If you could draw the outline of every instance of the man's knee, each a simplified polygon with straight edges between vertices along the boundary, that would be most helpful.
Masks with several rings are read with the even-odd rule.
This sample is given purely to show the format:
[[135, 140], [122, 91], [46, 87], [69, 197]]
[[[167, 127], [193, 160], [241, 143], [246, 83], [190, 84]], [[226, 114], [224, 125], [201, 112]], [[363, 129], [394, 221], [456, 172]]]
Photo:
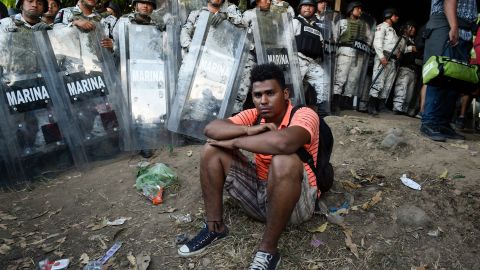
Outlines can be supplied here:
[[288, 155], [276, 155], [272, 157], [271, 164], [269, 170], [269, 177], [273, 178], [268, 180], [276, 181], [283, 180], [287, 180], [291, 181], [293, 179], [298, 179], [300, 184], [303, 177], [303, 163], [295, 153]]

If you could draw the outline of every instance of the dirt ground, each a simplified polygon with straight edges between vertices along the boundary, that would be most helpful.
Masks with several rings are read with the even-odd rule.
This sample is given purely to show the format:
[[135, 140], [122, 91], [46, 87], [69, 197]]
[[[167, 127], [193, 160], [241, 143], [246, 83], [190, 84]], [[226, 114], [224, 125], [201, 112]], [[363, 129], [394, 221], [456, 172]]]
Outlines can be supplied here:
[[[335, 141], [333, 161], [337, 180], [332, 190], [324, 195], [322, 200], [330, 209], [328, 225], [326, 215], [317, 214], [310, 221], [298, 226], [290, 226], [283, 235], [279, 247], [282, 257], [281, 269], [480, 269], [480, 153], [480, 135], [469, 133], [466, 141], [433, 142], [421, 136], [418, 130], [420, 120], [403, 116], [383, 115], [379, 118], [351, 112], [346, 116], [325, 118], [333, 130]], [[204, 213], [199, 184], [199, 144], [171, 149], [158, 150], [153, 158], [147, 161], [165, 163], [178, 173], [178, 185], [165, 191], [163, 205], [153, 206], [134, 187], [138, 163], [143, 160], [137, 155], [125, 155], [114, 160], [103, 161], [87, 172], [68, 171], [55, 178], [28, 184], [21, 190], [6, 190], [0, 193], [0, 269], [33, 269], [40, 260], [46, 258], [54, 259], [69, 258], [71, 262], [69, 269], [81, 269], [86, 261], [100, 258], [116, 242], [122, 242], [121, 249], [104, 265], [104, 269], [135, 269], [131, 262], [133, 257], [137, 257], [138, 269], [143, 269], [140, 262], [144, 258], [150, 259], [149, 269], [245, 269], [249, 264], [263, 231], [263, 225], [245, 216], [240, 208], [227, 198], [225, 220], [231, 234], [199, 257], [188, 259], [177, 256], [176, 236], [184, 233], [193, 236], [200, 228]], [[391, 127], [394, 134], [402, 133], [394, 147], [381, 146]], [[423, 190], [418, 191], [403, 185], [400, 179], [403, 173], [420, 184]], [[120, 226], [104, 226], [103, 219], [113, 221], [123, 217], [128, 219]], [[192, 222], [182, 223], [174, 219], [191, 214]], [[343, 216], [344, 222], [338, 226], [338, 216]]]

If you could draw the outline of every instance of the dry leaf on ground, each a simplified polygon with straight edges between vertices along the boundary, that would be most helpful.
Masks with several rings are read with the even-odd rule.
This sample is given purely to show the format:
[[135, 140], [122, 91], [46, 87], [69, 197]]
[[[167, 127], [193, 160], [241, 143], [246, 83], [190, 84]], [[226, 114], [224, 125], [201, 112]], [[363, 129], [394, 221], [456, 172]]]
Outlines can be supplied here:
[[382, 196], [382, 191], [379, 191], [367, 202], [362, 205], [362, 209], [367, 210], [382, 200], [381, 194]]
[[352, 235], [352, 230], [346, 226], [344, 224], [342, 227], [345, 235], [345, 243], [346, 245], [355, 256], [358, 260], [359, 256], [358, 249], [356, 244], [354, 242], [353, 244]]
[[321, 225], [315, 228], [307, 230], [312, 233], [318, 232], [321, 233], [325, 232], [325, 231], [327, 228], [328, 222], [326, 222]]

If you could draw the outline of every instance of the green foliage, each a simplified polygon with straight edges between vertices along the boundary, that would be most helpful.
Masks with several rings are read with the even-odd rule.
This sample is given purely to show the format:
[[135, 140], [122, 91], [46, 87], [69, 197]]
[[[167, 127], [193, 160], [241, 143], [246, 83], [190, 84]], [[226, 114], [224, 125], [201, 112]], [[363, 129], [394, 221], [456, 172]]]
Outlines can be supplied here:
[[5, 5], [7, 8], [11, 8], [15, 6], [15, 0], [2, 0], [2, 1]]

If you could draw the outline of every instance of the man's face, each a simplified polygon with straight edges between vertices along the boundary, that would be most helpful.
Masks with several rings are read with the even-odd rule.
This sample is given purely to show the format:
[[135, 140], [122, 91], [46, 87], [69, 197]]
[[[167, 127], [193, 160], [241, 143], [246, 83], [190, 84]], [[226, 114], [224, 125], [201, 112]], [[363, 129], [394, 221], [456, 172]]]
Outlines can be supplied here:
[[410, 26], [408, 30], [408, 33], [407, 33], [409, 37], [415, 37], [416, 35], [416, 28], [414, 26]]
[[154, 6], [152, 3], [148, 2], [137, 2], [136, 5], [136, 11], [141, 14], [146, 15], [151, 15], [153, 11], [154, 7]]
[[39, 18], [43, 13], [44, 9], [44, 4], [45, 3], [40, 0], [24, 0], [22, 6], [22, 14], [27, 16], [30, 17], [35, 17]]
[[318, 1], [317, 7], [317, 11], [319, 12], [323, 12], [325, 11], [327, 6], [327, 2], [325, 1], [320, 1], [319, 3]]
[[399, 16], [395, 14], [391, 17], [392, 24], [393, 23], [394, 24], [398, 22], [399, 18]]
[[356, 17], [360, 17], [362, 13], [362, 7], [360, 6], [356, 7], [355, 7], [352, 12], [352, 15]]
[[315, 10], [315, 6], [311, 5], [302, 5], [300, 9], [300, 13], [303, 17], [308, 18], [312, 17], [314, 14]]
[[261, 10], [266, 11], [270, 9], [271, 1], [272, 0], [256, 0], [256, 6]]
[[287, 105], [287, 101], [289, 97], [289, 93], [288, 89], [283, 89], [280, 85], [277, 80], [271, 79], [269, 80], [254, 82], [252, 85], [252, 98], [256, 108], [259, 114], [268, 121], [276, 120], [280, 117], [282, 117], [286, 109]]
[[56, 1], [52, 0], [49, 0], [48, 3], [48, 10], [44, 15], [49, 17], [53, 17], [58, 13], [59, 9], [59, 7]]

